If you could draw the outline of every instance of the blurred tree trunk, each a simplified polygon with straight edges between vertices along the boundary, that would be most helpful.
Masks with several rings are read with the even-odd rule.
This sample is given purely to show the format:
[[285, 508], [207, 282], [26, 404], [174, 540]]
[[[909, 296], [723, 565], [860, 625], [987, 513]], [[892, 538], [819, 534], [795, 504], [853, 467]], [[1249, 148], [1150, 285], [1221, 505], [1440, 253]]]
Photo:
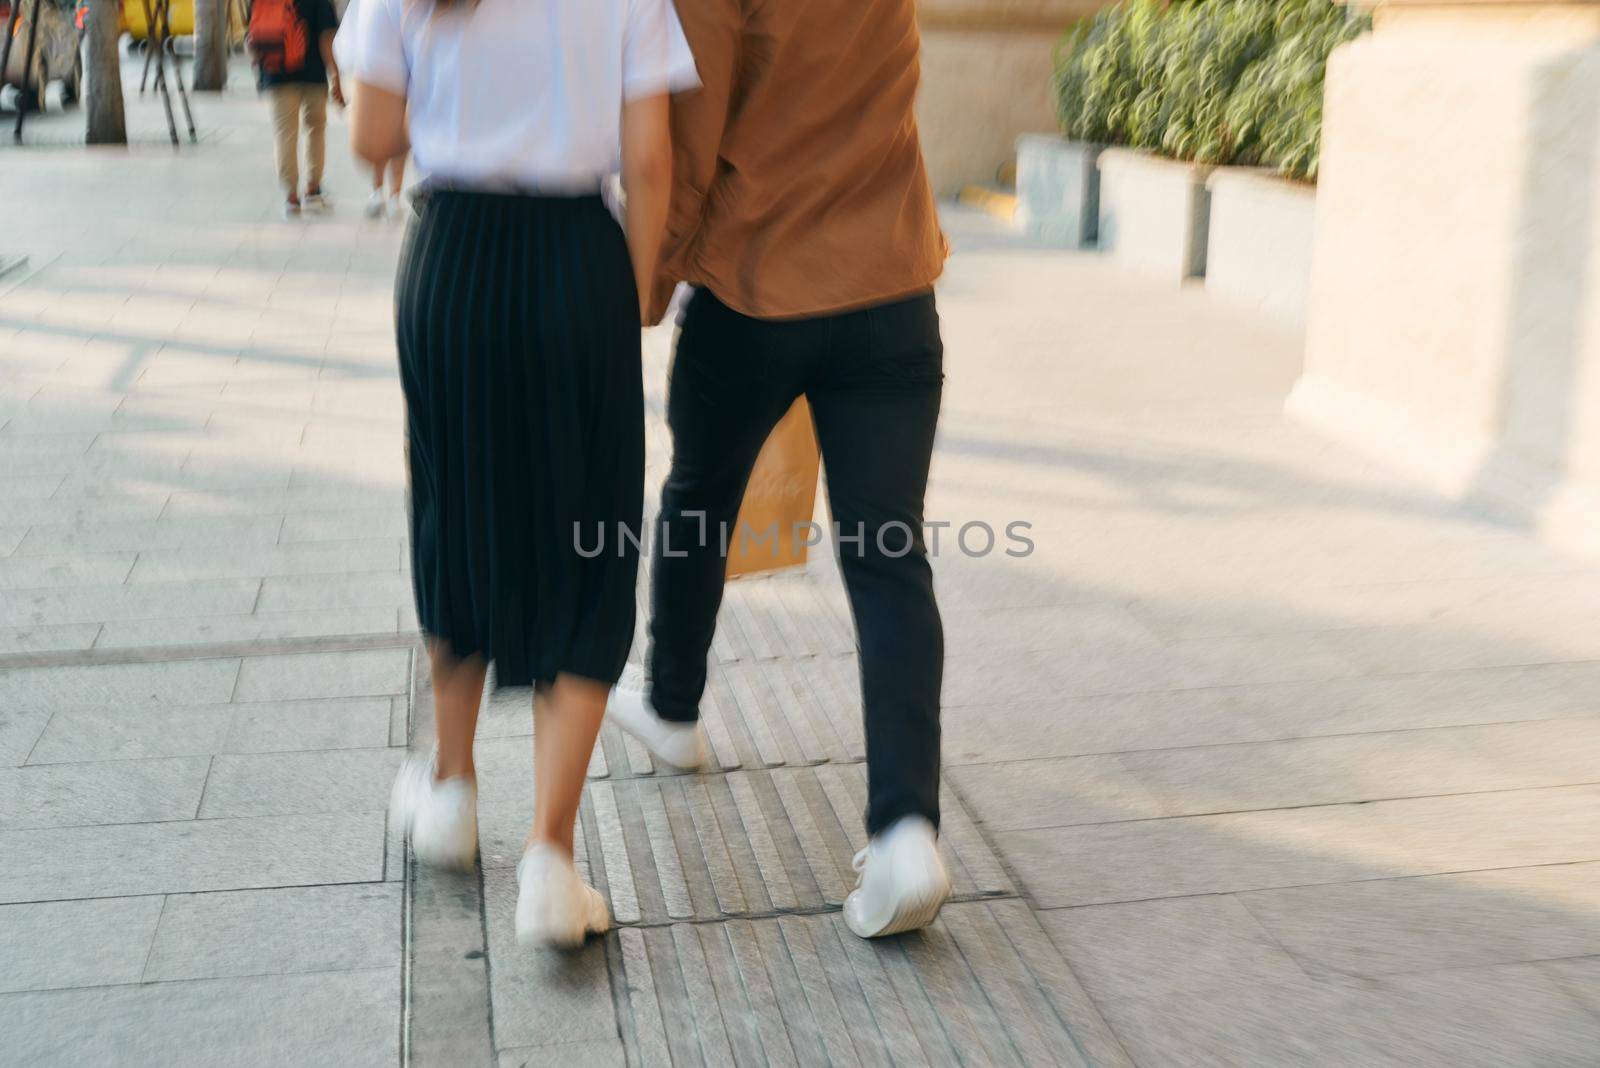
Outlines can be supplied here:
[[87, 13], [85, 74], [87, 82], [86, 90], [87, 144], [127, 144], [127, 135], [120, 70], [119, 37], [122, 10], [120, 0], [89, 0]]
[[220, 91], [225, 87], [228, 70], [228, 28], [229, 0], [195, 0], [194, 13], [195, 54], [191, 88], [198, 91]]

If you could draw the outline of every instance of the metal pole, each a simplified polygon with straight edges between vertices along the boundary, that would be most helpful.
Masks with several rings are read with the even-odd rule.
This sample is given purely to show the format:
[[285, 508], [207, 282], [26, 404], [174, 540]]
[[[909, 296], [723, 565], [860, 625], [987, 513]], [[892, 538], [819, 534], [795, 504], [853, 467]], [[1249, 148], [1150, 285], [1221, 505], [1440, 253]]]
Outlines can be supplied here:
[[151, 0], [142, 0], [146, 15], [147, 35], [147, 49], [157, 51], [154, 59], [156, 67], [156, 86], [161, 92], [169, 129], [170, 140], [174, 146], [180, 144], [169, 93], [166, 88], [164, 74], [164, 61], [160, 51], [165, 48], [165, 41], [157, 39], [157, 25]]
[[[22, 85], [17, 117], [14, 132], [14, 139], [20, 142], [27, 108], [27, 88], [29, 76], [35, 59], [37, 34], [40, 18], [42, 0], [34, 0], [33, 14], [30, 23], [22, 77]], [[44, 85], [38, 87], [38, 103], [42, 110], [43, 103]], [[24, 0], [16, 0], [19, 6]]]
[[145, 42], [144, 56], [139, 91], [141, 95], [146, 91], [152, 59], [151, 53], [154, 36], [154, 29], [147, 23], [146, 30], [147, 34]]
[[[177, 86], [181, 104], [184, 112], [191, 143], [197, 142], [196, 128], [183, 80], [181, 58], [174, 45], [172, 55], [172, 62], [175, 82]], [[159, 0], [163, 25], [163, 41], [168, 42], [172, 40], [170, 29], [170, 0]]]

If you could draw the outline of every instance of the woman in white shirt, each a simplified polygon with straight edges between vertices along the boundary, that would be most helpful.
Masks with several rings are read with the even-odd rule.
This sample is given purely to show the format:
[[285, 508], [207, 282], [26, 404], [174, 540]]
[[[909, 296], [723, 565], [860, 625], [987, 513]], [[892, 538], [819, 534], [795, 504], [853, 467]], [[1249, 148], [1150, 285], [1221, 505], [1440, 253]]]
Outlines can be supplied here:
[[[374, 164], [410, 152], [426, 175], [396, 281], [397, 344], [408, 418], [413, 574], [419, 619], [430, 644], [438, 742], [434, 756], [408, 764], [395, 787], [393, 813], [424, 862], [470, 867], [477, 848], [472, 743], [487, 663], [494, 662], [498, 684], [535, 686], [535, 814], [519, 872], [518, 934], [522, 940], [572, 946], [611, 923], [606, 903], [571, 864], [574, 826], [589, 759], [607, 700], [631, 647], [643, 489], [643, 417], [639, 312], [651, 282], [665, 220], [671, 169], [666, 94], [696, 84], [693, 62], [670, 0], [365, 0], [346, 57], [353, 91], [352, 143], [357, 155]], [[626, 235], [600, 201], [601, 182], [620, 168], [627, 195]]]

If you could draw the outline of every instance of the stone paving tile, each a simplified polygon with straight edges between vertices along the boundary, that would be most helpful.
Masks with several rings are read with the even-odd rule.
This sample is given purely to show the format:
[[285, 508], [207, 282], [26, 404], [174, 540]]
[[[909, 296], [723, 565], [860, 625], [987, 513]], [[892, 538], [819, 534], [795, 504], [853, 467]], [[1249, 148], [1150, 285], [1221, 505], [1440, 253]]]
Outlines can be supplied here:
[[[1415, 1010], [1403, 1017], [1394, 1009], [1392, 991], [1304, 980], [1298, 982], [1240, 983], [1215, 991], [1191, 992], [1180, 998], [1159, 995], [1103, 1002], [1105, 1016], [1138, 1064], [1233, 1068], [1240, 1065], [1358, 1065], [1386, 1068], [1427, 1064], [1580, 1064], [1569, 1058], [1524, 1060], [1512, 1034], [1489, 1034], [1484, 1045], [1453, 1050], [1461, 1059], [1422, 1054], [1417, 1037], [1426, 1033], [1435, 1039], [1477, 1031], [1465, 1006], [1430, 1005], [1426, 1018]], [[1565, 1012], [1553, 993], [1544, 988], [1528, 999], [1544, 1018], [1553, 1007], [1568, 1036], [1580, 1039], [1590, 1026]]]
[[234, 705], [195, 705], [143, 710], [134, 715], [121, 706], [60, 710], [50, 715], [49, 722], [26, 758], [29, 765], [138, 760], [163, 757], [206, 756], [222, 751], [234, 712]]
[[985, 610], [957, 610], [943, 612], [947, 653], [955, 655], [993, 651], [1060, 651], [1084, 648], [1100, 650], [1124, 644], [1143, 646], [1160, 639], [1124, 604], [1059, 605]]
[[149, 584], [135, 588], [123, 585], [68, 589], [14, 592], [0, 599], [0, 624], [18, 627], [52, 625], [113, 623], [149, 619], [207, 617], [250, 613], [263, 586], [257, 579], [196, 583]]
[[[588, 860], [597, 888], [608, 894], [617, 922], [657, 924], [673, 921], [838, 907], [856, 881], [850, 860], [865, 838], [861, 825], [866, 790], [864, 765], [821, 765], [816, 767], [623, 780], [592, 780], [587, 788], [582, 824]], [[941, 846], [958, 900], [1012, 893], [1013, 886], [958, 799], [947, 789], [942, 800]]]
[[382, 879], [384, 863], [384, 816], [383, 812], [204, 820], [40, 830], [0, 831], [0, 853], [9, 859], [0, 872], [0, 903], [352, 882], [372, 882]]
[[26, 761], [43, 733], [51, 716], [49, 711], [40, 709], [20, 710], [0, 706], [0, 767], [21, 765]]
[[1163, 644], [1153, 639], [1147, 643], [1119, 645], [1105, 650], [1088, 647], [1051, 651], [1018, 652], [946, 657], [943, 699], [946, 708], [1011, 701], [1023, 701], [1190, 688], [1204, 683]]
[[1600, 660], [1600, 635], [1582, 624], [1582, 619], [1571, 619], [1531, 635], [1528, 626], [1519, 626], [1509, 633], [1497, 629], [1462, 632], [1434, 624], [1422, 626], [1354, 629], [1331, 634], [1326, 637], [1338, 654], [1359, 667], [1365, 674], [1384, 674], [1544, 664], [1554, 662]]
[[531, 735], [518, 738], [477, 739], [474, 750], [480, 803], [515, 802], [526, 804], [530, 812], [533, 799], [532, 744]]
[[296, 513], [405, 507], [404, 491], [369, 489], [345, 485], [279, 489], [242, 490], [223, 494], [208, 492], [180, 492], [172, 494], [165, 513], [169, 516], [213, 515], [291, 515]]
[[396, 883], [356, 884], [168, 895], [143, 973], [145, 982], [240, 976], [375, 969], [393, 966], [401, 939], [401, 887]]
[[[1075, 697], [1034, 698], [1021, 701], [994, 701], [944, 709], [941, 718], [945, 764], [984, 763], [1168, 748], [1270, 738], [1285, 731], [1284, 724], [1269, 722], [1248, 697], [1248, 687], [1185, 689], [1162, 692]], [[1305, 729], [1297, 720], [1287, 730]]]
[[1275, 730], [1274, 737], [1341, 734], [1533, 720], [1589, 715], [1600, 709], [1594, 697], [1600, 684], [1600, 662], [1502, 667], [1244, 688], [1233, 691], [1241, 704], [1254, 710]]
[[153, 896], [5, 905], [0, 907], [0, 993], [140, 982], [165, 899]]
[[1371, 996], [1384, 1004], [1376, 1013], [1380, 1031], [1393, 1036], [1393, 1052], [1400, 1063], [1481, 1066], [1488, 1068], [1514, 1063], [1576, 1066], [1591, 1063], [1600, 1044], [1600, 1016], [1586, 1010], [1585, 1006], [1535, 965], [1506, 965], [1493, 967], [1449, 970], [1386, 978], [1375, 984]]
[[1372, 812], [1377, 806], [1347, 805], [1043, 829], [998, 832], [992, 837], [1035, 902], [1043, 908], [1109, 903], [1286, 886], [1397, 877], [1439, 870], [1416, 858]]
[[67, 827], [193, 819], [197, 811], [210, 762], [201, 756], [136, 760], [120, 760], [0, 769], [0, 829]]
[[1212, 638], [1188, 639], [1171, 643], [1172, 654], [1184, 664], [1186, 677], [1195, 685], [1229, 685], [1331, 679], [1366, 673], [1359, 666], [1343, 656], [1325, 634], [1274, 634], [1235, 638]]
[[1588, 1008], [1595, 1015], [1600, 1016], [1600, 955], [1569, 958], [1545, 962], [1538, 965], [1540, 972], [1549, 977], [1563, 990]]
[[947, 905], [934, 928], [872, 943], [850, 935], [838, 913], [621, 930], [613, 934], [625, 997], [619, 1005], [623, 1039], [633, 1064], [987, 1064], [1128, 1065], [1132, 1064], [1024, 904], [1009, 901]]
[[89, 554], [50, 556], [14, 556], [0, 559], [0, 590], [26, 590], [70, 586], [108, 585], [123, 582], [134, 567], [135, 553]]
[[[43, 764], [235, 753], [382, 748], [388, 744], [391, 712], [390, 698], [375, 698], [274, 703], [179, 706], [141, 711], [132, 715], [123, 707], [70, 709], [30, 715], [38, 720], [15, 725], [14, 763]], [[0, 740], [0, 760], [4, 760], [6, 749]], [[1, 741], [8, 732], [0, 725]]]
[[121, 705], [137, 708], [159, 705], [186, 705], [223, 703], [231, 699], [241, 664], [236, 658], [152, 663], [17, 669], [0, 672], [0, 706], [16, 710]]
[[1038, 919], [1098, 1003], [1132, 998], [1185, 995], [1190, 992], [1305, 980], [1306, 973], [1240, 901], [1229, 894], [1044, 910]]
[[1464, 729], [1440, 729], [1150, 751], [1121, 755], [1121, 764], [1156, 798], [1166, 815], [1196, 815], [1205, 813], [1293, 807], [1488, 790], [1513, 786], [1513, 780], [1497, 775], [1493, 763], [1462, 736]]
[[401, 970], [394, 966], [360, 971], [221, 979], [75, 990], [17, 993], [0, 996], [0, 1031], [7, 1035], [7, 1053], [21, 1064], [171, 1064], [177, 1050], [185, 1062], [197, 1064], [337, 1064], [353, 1068], [395, 1064], [399, 1056]]
[[1600, 860], [1600, 837], [1593, 832], [1600, 823], [1600, 785], [1389, 801], [1367, 806], [1388, 837], [1432, 872], [1462, 871]]
[[352, 576], [267, 577], [261, 583], [258, 611], [266, 613], [284, 613], [365, 607], [410, 608], [413, 602], [414, 594], [410, 575], [401, 573], [370, 573]]
[[615, 1040], [618, 1033], [604, 941], [592, 939], [579, 951], [568, 953], [522, 947], [515, 940], [514, 921], [518, 887], [513, 868], [485, 871], [483, 879], [483, 918], [493, 978], [491, 993], [496, 1044], [506, 1048], [559, 1047], [574, 1043]]
[[376, 748], [389, 744], [391, 703], [383, 697], [277, 703], [241, 704], [235, 706], [222, 751], [231, 753]]
[[1586, 718], [1554, 719], [1533, 722], [1467, 727], [1455, 732], [1463, 743], [1492, 765], [1493, 770], [1480, 788], [1527, 788], [1600, 782], [1600, 716]]
[[393, 780], [404, 753], [400, 749], [336, 749], [325, 752], [292, 752], [219, 755], [213, 758], [199, 814], [204, 819], [282, 815], [298, 813], [355, 813], [386, 810]]
[[53, 652], [88, 649], [94, 644], [103, 629], [99, 623], [74, 624], [16, 627], [0, 627], [0, 655], [9, 654]]
[[1154, 818], [1169, 814], [1158, 800], [1115, 756], [1091, 756], [1071, 758], [1056, 758], [953, 767], [945, 774], [962, 793], [980, 823], [992, 830], [1010, 830]]
[[234, 699], [241, 702], [274, 701], [383, 695], [405, 693], [409, 691], [412, 654], [411, 649], [387, 649], [383, 650], [308, 654], [247, 658], [241, 667]]
[[[485, 800], [480, 796], [478, 811], [478, 829], [481, 867], [485, 870], [514, 868], [520, 861], [533, 816], [532, 800], [503, 801]], [[583, 828], [584, 817], [580, 815], [580, 823], [575, 833], [574, 854], [575, 867], [587, 881], [592, 881], [588, 840]]]
[[10, 527], [0, 527], [0, 556], [8, 555], [14, 552], [26, 537], [29, 528], [25, 526], [14, 526]]
[[217, 517], [119, 522], [41, 524], [31, 527], [17, 550], [19, 555], [126, 551], [193, 546], [233, 546], [271, 544], [277, 540], [282, 520], [276, 516], [239, 518]]
[[134, 522], [157, 519], [167, 505], [169, 492], [152, 490], [147, 492], [112, 495], [61, 497], [47, 499], [9, 500], [5, 502], [6, 526], [67, 525], [123, 519]]
[[393, 571], [400, 567], [401, 544], [397, 538], [214, 550], [199, 548], [143, 551], [128, 580], [131, 584], [265, 576], [341, 575]]
[[49, 456], [81, 456], [95, 443], [97, 435], [87, 433], [70, 433], [35, 435], [11, 435], [0, 432], [0, 456], [9, 460], [26, 457]]
[[1600, 865], [1594, 862], [1263, 891], [1241, 895], [1240, 901], [1267, 930], [1312, 973], [1375, 977], [1391, 974], [1531, 961], [1600, 952]]
[[[45, 499], [51, 497], [63, 482], [63, 475], [22, 476], [0, 476], [0, 500], [33, 499]], [[7, 428], [13, 433], [26, 433], [29, 424], [19, 425], [24, 420], [18, 419], [7, 423]]]
[[304, 542], [321, 542], [378, 538], [400, 538], [408, 536], [409, 528], [407, 513], [403, 508], [345, 511], [319, 513], [302, 513], [285, 517], [278, 540], [285, 544]]
[[496, 1051], [496, 1064], [501, 1068], [539, 1068], [552, 1062], [561, 1064], [582, 1065], [586, 1068], [622, 1068], [627, 1064], [625, 1048], [619, 1039], [612, 1038], [547, 1046], [523, 1047]]
[[107, 624], [99, 633], [95, 648], [158, 648], [199, 644], [268, 641], [300, 638], [387, 635], [396, 634], [396, 614], [389, 608], [364, 608], [305, 612], [274, 613], [143, 620]]

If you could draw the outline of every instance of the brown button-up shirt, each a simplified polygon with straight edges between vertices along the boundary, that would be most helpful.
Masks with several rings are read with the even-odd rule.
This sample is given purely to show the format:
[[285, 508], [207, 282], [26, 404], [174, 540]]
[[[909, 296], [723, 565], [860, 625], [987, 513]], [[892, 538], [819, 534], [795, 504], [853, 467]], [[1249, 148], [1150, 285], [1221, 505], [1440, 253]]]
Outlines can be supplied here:
[[676, 281], [710, 289], [723, 303], [754, 318], [810, 317], [880, 303], [926, 290], [941, 273], [947, 250], [923, 161], [914, 113], [920, 45], [913, 0], [675, 0], [703, 87], [673, 99], [674, 187], [650, 322], [659, 320]]

